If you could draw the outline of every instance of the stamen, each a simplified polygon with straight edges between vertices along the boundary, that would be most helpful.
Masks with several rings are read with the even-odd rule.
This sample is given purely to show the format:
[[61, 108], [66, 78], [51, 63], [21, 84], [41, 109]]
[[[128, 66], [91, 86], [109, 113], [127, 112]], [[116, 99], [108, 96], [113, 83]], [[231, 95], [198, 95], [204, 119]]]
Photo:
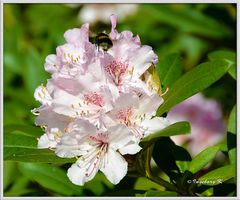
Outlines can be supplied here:
[[105, 68], [104, 68], [108, 74], [112, 77], [113, 81], [118, 85], [120, 85], [121, 84], [123, 75], [125, 74], [128, 67], [128, 64], [120, 62], [121, 61], [114, 61], [116, 60], [112, 61], [109, 65], [105, 66]]
[[117, 112], [117, 116], [116, 116], [118, 120], [122, 123], [126, 124], [127, 125], [131, 123], [130, 118], [130, 117], [132, 114], [132, 109], [130, 108], [126, 108], [128, 109], [121, 109]]
[[167, 87], [165, 91], [165, 92], [160, 95], [161, 97], [165, 95], [169, 90], [169, 87]]
[[88, 94], [86, 94], [84, 95], [85, 101], [89, 103], [91, 103], [98, 106], [103, 107], [104, 105], [104, 100], [102, 96], [103, 95], [101, 95], [96, 92], [92, 92]]
[[[85, 174], [87, 177], [91, 176], [95, 169], [96, 170], [98, 168], [102, 160], [105, 155], [106, 151], [107, 153], [108, 143], [107, 144], [108, 135], [106, 134], [100, 133], [96, 136], [92, 136], [88, 137], [97, 145], [97, 150], [95, 151], [95, 155], [93, 157], [89, 162], [91, 163], [87, 169]], [[93, 152], [89, 154], [88, 153], [87, 157], [90, 157], [90, 155], [93, 155]], [[84, 157], [86, 160], [86, 156]]]

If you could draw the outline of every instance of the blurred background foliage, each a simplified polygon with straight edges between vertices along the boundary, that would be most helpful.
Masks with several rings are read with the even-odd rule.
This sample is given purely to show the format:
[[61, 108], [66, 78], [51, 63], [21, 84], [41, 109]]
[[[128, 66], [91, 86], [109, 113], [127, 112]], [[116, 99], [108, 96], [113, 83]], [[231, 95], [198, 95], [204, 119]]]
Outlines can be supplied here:
[[[56, 47], [64, 43], [63, 33], [68, 29], [81, 26], [84, 22], [80, 16], [86, 6], [81, 4], [4, 4], [4, 120], [4, 125], [34, 125], [34, 117], [30, 110], [40, 105], [34, 99], [33, 94], [36, 87], [41, 84], [46, 84], [46, 80], [51, 77], [44, 70], [44, 64], [46, 56], [55, 53]], [[207, 54], [215, 50], [225, 50], [236, 51], [236, 5], [232, 4], [138, 4], [136, 11], [119, 21], [117, 27], [118, 31], [129, 30], [139, 35], [143, 44], [150, 45], [159, 56], [159, 60], [172, 53], [180, 53], [184, 64], [180, 73], [185, 73], [198, 64], [207, 60]], [[160, 186], [144, 178], [133, 178], [125, 177], [118, 186], [112, 186], [102, 174], [98, 174], [96, 178], [88, 183], [83, 187], [73, 185], [68, 180], [65, 172], [69, 165], [57, 166], [41, 164], [9, 162], [4, 162], [4, 196], [41, 196], [110, 195], [134, 195], [127, 189], [134, 188], [136, 193], [146, 190], [153, 189], [161, 190]], [[236, 102], [236, 81], [227, 73], [225, 76], [203, 92], [205, 96], [213, 98], [220, 102], [226, 120]], [[105, 30], [109, 33], [110, 27], [110, 21], [106, 23], [97, 18], [95, 22], [90, 24], [91, 34], [96, 34]], [[105, 12], [104, 6], [100, 8], [100, 12]], [[113, 194], [114, 190], [119, 192]], [[219, 195], [225, 195], [220, 192]]]

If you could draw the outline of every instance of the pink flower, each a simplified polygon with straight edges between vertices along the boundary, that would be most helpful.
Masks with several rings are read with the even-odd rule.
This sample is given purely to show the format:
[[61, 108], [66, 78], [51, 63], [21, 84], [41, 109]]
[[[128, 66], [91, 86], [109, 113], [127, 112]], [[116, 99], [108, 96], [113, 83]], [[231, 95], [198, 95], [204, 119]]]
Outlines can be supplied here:
[[55, 75], [56, 76], [61, 76], [67, 78], [71, 78], [75, 76], [80, 73], [82, 73], [83, 74], [86, 70], [89, 63], [94, 56], [94, 49], [95, 49], [94, 45], [89, 42], [89, 26], [88, 24], [84, 24], [81, 28], [82, 29], [77, 29], [77, 28], [69, 30], [64, 33], [65, 41], [66, 39], [67, 43], [58, 47], [56, 50], [57, 51], [56, 55], [52, 54], [46, 57], [45, 70]]
[[139, 97], [135, 94], [127, 93], [121, 95], [116, 101], [112, 110], [108, 112], [104, 119], [104, 123], [108, 126], [116, 124], [123, 124], [127, 126], [135, 136], [139, 140], [146, 136], [159, 130], [164, 128], [170, 124], [166, 119], [159, 117], [154, 117], [156, 113], [156, 109], [160, 106], [163, 101], [163, 99], [157, 95], [147, 96], [147, 95]]
[[143, 137], [155, 132], [166, 127], [170, 123], [165, 118], [155, 117], [156, 109], [162, 104], [163, 100], [153, 89], [149, 88], [149, 84], [143, 81], [143, 74], [147, 71], [150, 66], [154, 66], [157, 61], [157, 57], [150, 46], [142, 45], [138, 36], [134, 37], [130, 31], [125, 31], [118, 33], [116, 29], [116, 17], [111, 15], [112, 27], [110, 36], [113, 46], [106, 51], [89, 42], [89, 25], [85, 24], [79, 29], [73, 29], [66, 31], [64, 35], [66, 43], [56, 48], [56, 55], [50, 55], [46, 57], [45, 70], [52, 74], [46, 86], [39, 86], [35, 91], [34, 96], [42, 105], [31, 112], [38, 115], [36, 119], [36, 124], [44, 127], [45, 133], [38, 139], [38, 148], [49, 148], [55, 152], [59, 157], [78, 157], [78, 159], [68, 171], [68, 176], [73, 183], [81, 185], [92, 179], [99, 170], [103, 172], [106, 176], [113, 184], [117, 184], [127, 173], [127, 163], [122, 155], [129, 154], [135, 154], [141, 149], [138, 144]]
[[[138, 36], [134, 37], [130, 31], [123, 31], [122, 33], [118, 33], [116, 29], [116, 16], [112, 15], [111, 17], [112, 25], [112, 29], [110, 35], [110, 39], [111, 37], [113, 43], [113, 47], [109, 49], [107, 54], [105, 54], [101, 60], [104, 69], [110, 80], [114, 82], [119, 88], [120, 92], [129, 92], [133, 86], [138, 87], [139, 84], [143, 85], [140, 77], [151, 65], [155, 65], [157, 62], [157, 55], [153, 51], [151, 47], [145, 45], [141, 46], [140, 40]], [[145, 86], [145, 91], [148, 88]]]
[[222, 113], [221, 109], [219, 105], [215, 100], [207, 99], [201, 94], [199, 93], [186, 100], [173, 108], [168, 114], [167, 119], [171, 121], [172, 123], [185, 120], [190, 122], [192, 128], [192, 132], [190, 135], [180, 136], [173, 136], [172, 138], [179, 146], [186, 142], [189, 142], [188, 146], [191, 150], [194, 155], [195, 155], [208, 146], [216, 144], [222, 140], [226, 131], [226, 125], [223, 119]]
[[125, 126], [121, 125], [110, 127], [107, 131], [99, 130], [94, 126], [87, 121], [81, 120], [77, 120], [69, 125], [68, 133], [62, 137], [61, 141], [56, 150], [56, 154], [61, 157], [74, 157], [79, 156], [77, 162], [72, 165], [68, 170], [68, 176], [73, 183], [78, 185], [82, 185], [93, 178], [99, 170], [103, 172], [106, 176], [113, 184], [117, 184], [127, 173], [127, 163], [121, 155], [128, 154], [134, 154], [138, 152], [141, 148], [135, 143], [132, 144], [133, 139], [128, 130]]

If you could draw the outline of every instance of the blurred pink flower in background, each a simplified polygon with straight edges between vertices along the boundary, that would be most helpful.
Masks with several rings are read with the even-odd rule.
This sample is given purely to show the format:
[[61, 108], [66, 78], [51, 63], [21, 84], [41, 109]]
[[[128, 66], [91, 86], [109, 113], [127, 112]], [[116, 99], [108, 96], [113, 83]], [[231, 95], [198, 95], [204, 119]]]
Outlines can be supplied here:
[[195, 155], [207, 147], [215, 144], [219, 142], [224, 138], [226, 130], [226, 124], [224, 120], [221, 108], [219, 104], [216, 100], [210, 99], [205, 98], [201, 93], [199, 93], [179, 104], [169, 111], [168, 116], [167, 114], [167, 119], [172, 123], [185, 120], [190, 122], [191, 126], [191, 134], [187, 135], [175, 136], [171, 137], [177, 145], [182, 145], [187, 142], [187, 146], [193, 155]]

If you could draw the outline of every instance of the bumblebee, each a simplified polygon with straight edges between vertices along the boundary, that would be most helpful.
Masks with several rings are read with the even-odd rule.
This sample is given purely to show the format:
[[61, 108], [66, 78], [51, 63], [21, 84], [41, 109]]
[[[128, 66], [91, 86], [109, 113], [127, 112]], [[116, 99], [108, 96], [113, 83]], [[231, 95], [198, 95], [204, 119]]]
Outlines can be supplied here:
[[99, 51], [99, 48], [103, 49], [105, 52], [110, 48], [113, 46], [112, 40], [110, 39], [108, 35], [104, 33], [102, 33], [98, 34], [95, 38], [95, 42], [98, 48]]

